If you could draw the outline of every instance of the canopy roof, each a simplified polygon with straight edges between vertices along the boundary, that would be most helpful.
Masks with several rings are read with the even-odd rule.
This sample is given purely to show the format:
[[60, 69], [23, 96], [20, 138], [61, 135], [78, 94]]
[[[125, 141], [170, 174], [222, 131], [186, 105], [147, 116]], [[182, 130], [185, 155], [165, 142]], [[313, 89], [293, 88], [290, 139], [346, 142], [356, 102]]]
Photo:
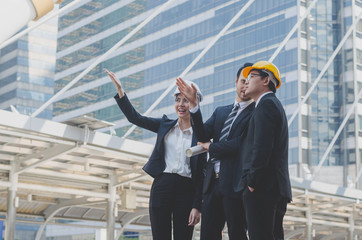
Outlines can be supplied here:
[[[36, 217], [36, 219], [69, 219], [78, 220], [107, 221], [106, 213], [107, 203], [112, 196], [109, 186], [117, 188], [115, 197], [118, 207], [115, 221], [124, 224], [131, 223], [149, 226], [148, 209], [149, 192], [152, 182], [152, 178], [145, 174], [142, 169], [153, 149], [153, 145], [141, 142], [121, 138], [92, 130], [92, 126], [105, 127], [100, 123], [95, 123], [87, 117], [85, 122], [78, 119], [70, 124], [80, 126], [74, 126], [0, 110], [0, 210], [4, 216], [7, 210], [7, 198], [9, 189], [15, 190], [17, 198], [17, 216]], [[362, 235], [362, 190], [345, 188], [335, 185], [292, 177], [293, 195], [293, 202], [289, 205], [285, 221], [286, 237], [297, 237], [308, 230], [308, 223], [311, 223], [310, 231], [315, 231], [317, 235], [324, 236], [344, 234], [352, 229]]]

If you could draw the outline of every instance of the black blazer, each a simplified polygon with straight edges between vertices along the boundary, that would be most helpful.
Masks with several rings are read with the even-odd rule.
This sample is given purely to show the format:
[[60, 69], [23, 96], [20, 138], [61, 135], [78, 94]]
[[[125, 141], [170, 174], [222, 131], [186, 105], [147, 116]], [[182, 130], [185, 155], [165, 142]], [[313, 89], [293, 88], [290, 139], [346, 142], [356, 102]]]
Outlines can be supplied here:
[[[177, 120], [169, 120], [165, 114], [162, 118], [156, 118], [146, 117], [141, 115], [134, 109], [127, 96], [119, 98], [118, 94], [114, 97], [118, 105], [128, 120], [130, 122], [140, 127], [151, 131], [157, 133], [157, 138], [155, 146], [153, 151], [149, 159], [145, 165], [144, 164], [143, 170], [151, 176], [156, 177], [163, 173], [165, 169], [166, 165], [164, 157], [165, 148], [164, 143], [164, 137], [173, 126], [177, 123]], [[202, 168], [206, 161], [206, 154], [201, 154], [197, 156], [191, 157], [190, 162], [191, 171], [192, 175], [192, 179], [194, 187], [194, 201], [192, 207], [197, 209], [201, 211], [202, 193], [203, 177]], [[192, 146], [197, 145], [197, 141], [193, 134], [192, 142]]]
[[274, 94], [270, 93], [262, 97], [258, 105], [255, 109], [251, 117], [247, 128], [241, 136], [228, 142], [223, 142], [215, 144], [211, 144], [209, 151], [211, 157], [217, 157], [221, 150], [227, 151], [231, 154], [238, 154], [239, 161], [235, 161], [233, 185], [236, 192], [241, 191], [248, 186], [255, 188], [256, 190], [268, 192], [275, 191], [282, 196], [291, 200], [292, 198], [288, 166], [288, 127], [287, 120], [284, 109], [280, 102]]
[[[203, 124], [201, 111], [199, 109], [195, 114], [191, 113], [192, 126], [197, 138], [202, 142], [207, 142], [213, 139], [213, 142], [218, 142], [225, 121], [232, 110], [233, 104], [229, 105], [216, 108], [211, 117]], [[234, 197], [241, 197], [241, 194], [233, 191], [232, 182], [233, 177], [232, 177], [236, 153], [235, 155], [225, 154], [224, 150], [221, 150], [219, 157], [220, 162], [219, 183], [221, 184], [222, 194]], [[254, 108], [255, 103], [252, 103], [241, 112], [235, 120], [230, 130], [228, 140], [236, 137], [240, 135], [246, 127]], [[213, 164], [209, 160], [206, 166], [206, 170], [204, 182], [203, 193], [207, 193], [209, 191], [214, 172]]]

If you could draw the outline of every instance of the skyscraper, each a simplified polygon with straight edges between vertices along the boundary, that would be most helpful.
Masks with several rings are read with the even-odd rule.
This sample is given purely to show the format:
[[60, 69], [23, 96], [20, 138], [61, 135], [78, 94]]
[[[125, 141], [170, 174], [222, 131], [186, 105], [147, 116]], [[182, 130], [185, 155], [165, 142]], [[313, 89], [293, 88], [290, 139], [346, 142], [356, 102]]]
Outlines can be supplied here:
[[[316, 5], [311, 11], [310, 16], [305, 20], [300, 29], [300, 45], [298, 53], [300, 62], [299, 69], [300, 76], [299, 95], [303, 98], [314, 82], [320, 78], [319, 82], [301, 111], [299, 127], [299, 148], [301, 161], [311, 168], [321, 163], [324, 157], [325, 161], [319, 175], [314, 178], [325, 181], [345, 186], [358, 184], [361, 189], [362, 178], [358, 179], [358, 171], [361, 166], [360, 133], [362, 125], [359, 124], [361, 116], [357, 110], [348, 118], [345, 118], [359, 92], [359, 83], [361, 75], [361, 60], [359, 56], [361, 52], [359, 41], [361, 41], [361, 20], [356, 18], [361, 9], [361, 1], [318, 1]], [[339, 45], [343, 46], [333, 60], [332, 56], [335, 50]], [[357, 26], [349, 36], [348, 31], [355, 22]], [[306, 6], [305, 2], [300, 2], [300, 7]], [[342, 130], [338, 138], [333, 138], [340, 132], [337, 130]], [[319, 76], [324, 69], [326, 74]], [[330, 62], [329, 68], [325, 68], [328, 62]], [[344, 126], [343, 120], [348, 120]], [[346, 36], [346, 42], [342, 41]], [[360, 108], [358, 103], [356, 109]]]
[[[308, 177], [308, 172], [316, 169], [358, 93], [362, 62], [360, 46], [362, 26], [355, 13], [361, 10], [361, 0], [318, 0], [311, 12], [274, 60], [282, 75], [282, 85], [277, 94], [285, 108], [289, 120], [351, 26], [355, 21], [359, 23], [316, 87], [291, 124], [289, 130], [290, 137], [289, 156], [292, 176]], [[120, 111], [112, 97], [117, 92], [102, 69], [106, 68], [116, 73], [137, 110], [143, 113], [153, 104], [175, 78], [180, 74], [248, 1], [220, 0], [207, 1], [201, 0], [178, 0], [173, 3], [129, 40], [78, 82], [75, 86], [58, 98], [54, 104], [54, 120], [63, 121], [86, 114], [104, 120], [114, 122], [117, 135], [122, 136], [131, 126]], [[205, 96], [205, 100], [201, 108], [205, 119], [210, 116], [215, 107], [232, 103], [235, 95], [234, 84], [237, 70], [244, 62], [255, 62], [259, 60], [268, 60], [310, 5], [316, 1], [292, 0], [255, 0], [252, 4], [191, 70], [184, 79], [195, 81], [199, 85]], [[94, 61], [130, 32], [166, 1], [162, 0], [93, 0], [84, 2], [60, 17], [55, 82], [56, 92], [77, 76]], [[361, 163], [361, 155], [359, 133], [362, 129], [360, 112], [356, 111], [350, 118], [315, 178], [346, 186], [350, 183], [361, 182], [357, 178]], [[164, 112], [171, 118], [175, 117], [172, 97], [169, 93], [150, 115], [161, 116]], [[155, 134], [137, 128], [130, 137], [150, 142], [154, 141]]]
[[[0, 109], [5, 109], [10, 110], [11, 105], [21, 114], [30, 115], [43, 104], [52, 97], [54, 90], [54, 76], [56, 60], [57, 24], [57, 19], [53, 19], [38, 27], [23, 37], [0, 50]], [[53, 115], [51, 105], [38, 116], [50, 119]], [[32, 22], [28, 24], [30, 26], [36, 23]]]

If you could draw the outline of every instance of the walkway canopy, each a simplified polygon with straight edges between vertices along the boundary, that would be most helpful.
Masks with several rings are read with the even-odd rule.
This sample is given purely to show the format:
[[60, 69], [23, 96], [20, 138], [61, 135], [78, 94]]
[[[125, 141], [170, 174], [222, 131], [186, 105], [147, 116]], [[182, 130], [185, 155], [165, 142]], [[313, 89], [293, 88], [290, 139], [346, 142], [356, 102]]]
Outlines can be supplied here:
[[[121, 223], [123, 228], [130, 223], [149, 226], [148, 209], [149, 192], [152, 179], [141, 170], [153, 149], [153, 145], [96, 132], [95, 129], [104, 127], [111, 124], [86, 117], [70, 121], [66, 124], [22, 115], [0, 109], [0, 211], [7, 214], [7, 229], [14, 229], [15, 216], [31, 219], [44, 219], [38, 224], [51, 223], [55, 219], [87, 220], [106, 222], [108, 231], [113, 231], [115, 222]], [[285, 221], [286, 239], [304, 239], [304, 236], [318, 236], [322, 239], [344, 239], [347, 235], [351, 236], [362, 235], [362, 191], [314, 181], [292, 177], [293, 195], [293, 202], [289, 205]], [[106, 239], [114, 239], [113, 236]]]
[[[111, 202], [113, 211], [118, 210], [114, 220], [119, 222], [131, 212], [137, 212], [148, 208], [149, 190], [152, 179], [141, 170], [153, 149], [152, 145], [93, 131], [97, 128], [104, 128], [108, 123], [87, 118], [73, 120], [71, 125], [22, 115], [0, 109], [0, 211], [8, 213], [7, 224], [14, 224], [15, 218], [11, 219], [11, 208], [16, 209], [17, 216], [25, 216], [29, 217], [40, 216], [44, 218], [55, 217], [84, 220], [90, 220], [105, 221], [109, 220], [105, 211]], [[144, 224], [148, 225], [148, 216]], [[143, 223], [142, 219], [138, 220]]]

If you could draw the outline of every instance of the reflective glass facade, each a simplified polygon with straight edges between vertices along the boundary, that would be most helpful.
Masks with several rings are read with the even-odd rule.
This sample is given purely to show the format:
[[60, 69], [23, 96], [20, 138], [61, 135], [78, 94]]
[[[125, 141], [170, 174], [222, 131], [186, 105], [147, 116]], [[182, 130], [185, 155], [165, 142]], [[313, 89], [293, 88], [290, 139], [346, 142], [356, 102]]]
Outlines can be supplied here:
[[[317, 166], [336, 135], [360, 89], [361, 73], [361, 63], [357, 59], [362, 45], [357, 43], [361, 41], [361, 21], [359, 20], [356, 29], [347, 39], [342, 48], [333, 60], [310, 97], [301, 116], [301, 141], [302, 145], [301, 154], [303, 163], [312, 166]], [[300, 33], [302, 45], [300, 53], [301, 61], [300, 72], [307, 78], [301, 80], [301, 93], [303, 97], [324, 68], [335, 50], [355, 20], [354, 9], [360, 9], [362, 1], [341, 1], [319, 0], [308, 19], [303, 23]], [[330, 151], [317, 178], [346, 186], [354, 185], [358, 171], [361, 165], [359, 132], [361, 128], [357, 129], [359, 116], [362, 112], [358, 110], [349, 118]], [[361, 178], [357, 184], [361, 188]], [[357, 109], [361, 108], [358, 104]]]
[[[19, 113], [23, 114], [30, 115], [52, 97], [54, 92], [54, 76], [56, 60], [57, 23], [58, 19], [53, 19], [33, 30], [27, 35], [0, 50], [0, 109], [5, 109], [10, 110], [10, 105], [13, 105]], [[53, 115], [52, 110], [52, 106], [50, 106], [38, 115], [39, 117], [51, 119]]]
[[[157, 99], [177, 76], [181, 74], [184, 70], [245, 4], [246, 0], [237, 1], [219, 0], [178, 0], [150, 22], [140, 31], [95, 68], [54, 103], [54, 120], [63, 121], [85, 114], [104, 120], [114, 122], [117, 135], [122, 136], [131, 126], [120, 111], [113, 98], [116, 92], [114, 87], [103, 71], [106, 68], [116, 73], [135, 107], [139, 112], [145, 112]], [[311, 1], [297, 0], [256, 0], [193, 68], [184, 79], [196, 81], [206, 98], [201, 108], [206, 120], [218, 105], [232, 104], [235, 95], [234, 84], [238, 68], [246, 62], [252, 62], [269, 59], [303, 13]], [[136, 27], [140, 23], [166, 1], [162, 0], [136, 0], [120, 1], [94, 0], [82, 4], [60, 17], [55, 87], [57, 92], [77, 76], [99, 56], [104, 53]], [[290, 162], [292, 175], [303, 175], [302, 166], [306, 165], [312, 169], [316, 166], [336, 133], [346, 113], [347, 106], [353, 102], [358, 86], [356, 75], [361, 67], [362, 52], [357, 48], [356, 39], [360, 41], [362, 26], [360, 22], [349, 41], [334, 61], [307, 103], [290, 127]], [[278, 90], [277, 95], [285, 107], [287, 115], [290, 118], [298, 104], [320, 72], [354, 20], [352, 8], [359, 7], [360, 1], [319, 0], [312, 12], [278, 55], [274, 61], [282, 74], [282, 87]], [[343, 166], [340, 182], [346, 184], [347, 177], [356, 171], [356, 165], [360, 164], [360, 151], [344, 145], [353, 139], [355, 147], [358, 143], [358, 123], [359, 119], [358, 114], [351, 118], [346, 127], [347, 131], [341, 134], [325, 164], [329, 166]], [[150, 115], [159, 117], [166, 113], [171, 118], [175, 118], [173, 104], [174, 100], [170, 93], [156, 108]], [[156, 136], [152, 133], [138, 128], [132, 133], [131, 138], [152, 142]], [[348, 80], [344, 76], [352, 76]]]

